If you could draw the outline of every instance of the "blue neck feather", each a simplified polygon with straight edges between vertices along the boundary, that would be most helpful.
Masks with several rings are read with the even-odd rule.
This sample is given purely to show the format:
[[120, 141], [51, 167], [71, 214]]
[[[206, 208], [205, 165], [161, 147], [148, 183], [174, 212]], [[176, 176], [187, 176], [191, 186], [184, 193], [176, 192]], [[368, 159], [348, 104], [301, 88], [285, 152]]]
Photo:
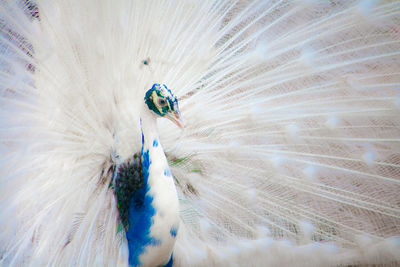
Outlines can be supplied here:
[[152, 203], [154, 198], [147, 194], [150, 188], [148, 183], [149, 173], [149, 168], [152, 162], [149, 156], [149, 151], [147, 147], [145, 150], [145, 140], [142, 132], [142, 149], [141, 153], [142, 161], [142, 170], [144, 181], [144, 187], [136, 191], [130, 202], [129, 211], [129, 228], [126, 235], [128, 241], [129, 255], [129, 266], [139, 266], [142, 264], [139, 259], [140, 255], [145, 252], [146, 246], [159, 244], [160, 241], [150, 236], [150, 228], [152, 224], [152, 218], [156, 213]]

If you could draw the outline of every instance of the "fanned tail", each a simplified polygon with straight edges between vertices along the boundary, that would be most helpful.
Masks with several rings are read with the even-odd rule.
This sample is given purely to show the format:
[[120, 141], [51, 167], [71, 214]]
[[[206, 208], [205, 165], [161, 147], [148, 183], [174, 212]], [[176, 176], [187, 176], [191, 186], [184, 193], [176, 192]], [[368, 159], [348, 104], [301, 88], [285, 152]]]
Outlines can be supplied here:
[[117, 204], [110, 185], [115, 152], [123, 162], [140, 149], [139, 108], [145, 90], [159, 80], [175, 90], [185, 124], [184, 132], [179, 131], [168, 121], [159, 121], [160, 137], [179, 190], [182, 220], [174, 253], [174, 263], [179, 266], [227, 265], [232, 266], [328, 266], [366, 264], [397, 264], [400, 260], [400, 195], [400, 103], [398, 92], [400, 81], [400, 2], [392, 1], [93, 1], [36, 1], [0, 2], [1, 27], [0, 78], [0, 263], [6, 266], [37, 265], [127, 265], [127, 250], [123, 232], [119, 228]]

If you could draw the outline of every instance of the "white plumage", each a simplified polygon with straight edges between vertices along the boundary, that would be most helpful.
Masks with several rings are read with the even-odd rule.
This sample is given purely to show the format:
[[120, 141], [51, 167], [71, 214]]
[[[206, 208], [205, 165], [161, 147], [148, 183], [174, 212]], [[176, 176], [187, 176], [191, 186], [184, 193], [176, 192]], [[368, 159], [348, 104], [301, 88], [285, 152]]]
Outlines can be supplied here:
[[400, 68], [400, 1], [298, 1], [294, 0], [238, 1], [138, 1], [77, 0], [37, 1], [39, 18], [34, 19], [28, 14], [35, 12], [30, 1], [4, 1], [0, 3], [0, 230], [0, 266], [127, 266], [128, 253], [124, 233], [118, 229], [118, 213], [113, 193], [104, 174], [114, 162], [115, 152], [123, 161], [141, 149], [141, 138], [139, 118], [144, 94], [156, 81], [167, 84], [178, 98], [186, 129], [180, 131], [168, 121], [159, 121], [159, 135], [174, 175], [180, 201], [180, 226], [174, 250], [174, 266], [329, 266], [367, 264], [400, 264], [400, 100], [399, 96]]

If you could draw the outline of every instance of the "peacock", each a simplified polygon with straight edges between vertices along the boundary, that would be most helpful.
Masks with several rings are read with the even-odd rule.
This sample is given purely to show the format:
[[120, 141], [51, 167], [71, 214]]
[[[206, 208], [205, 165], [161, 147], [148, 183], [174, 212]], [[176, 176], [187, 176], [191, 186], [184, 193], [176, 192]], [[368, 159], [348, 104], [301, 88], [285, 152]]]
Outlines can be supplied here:
[[141, 115], [142, 146], [140, 158], [136, 155], [136, 160], [130, 161], [122, 168], [116, 166], [112, 167], [115, 186], [116, 199], [121, 221], [124, 226], [129, 249], [129, 265], [134, 266], [172, 266], [173, 259], [171, 254], [179, 227], [179, 202], [175, 186], [168, 163], [158, 137], [156, 122], [157, 117], [166, 117], [182, 128], [183, 124], [180, 114], [177, 99], [165, 84], [155, 84], [145, 94], [145, 104], [140, 113]]
[[0, 266], [400, 266], [400, 2], [388, 0], [145, 0], [0, 0]]

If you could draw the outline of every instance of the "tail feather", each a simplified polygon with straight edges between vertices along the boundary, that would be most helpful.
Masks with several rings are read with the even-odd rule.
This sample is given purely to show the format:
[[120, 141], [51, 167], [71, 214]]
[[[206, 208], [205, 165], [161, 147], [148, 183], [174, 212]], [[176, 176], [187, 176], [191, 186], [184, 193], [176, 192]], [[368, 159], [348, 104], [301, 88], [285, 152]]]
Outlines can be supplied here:
[[395, 1], [170, 1], [42, 1], [0, 2], [0, 141], [0, 229], [0, 262], [4, 265], [127, 265], [127, 250], [123, 232], [118, 230], [118, 213], [114, 194], [109, 187], [112, 176], [107, 170], [115, 164], [111, 159], [116, 152], [123, 162], [140, 149], [139, 108], [145, 91], [157, 80], [169, 85], [180, 98], [180, 108], [186, 126], [183, 132], [176, 131], [169, 121], [159, 121], [160, 136], [179, 190], [182, 222], [174, 252], [174, 263], [178, 266], [230, 265], [235, 266], [329, 266], [363, 264], [399, 263], [400, 210], [400, 131], [399, 102], [400, 45], [398, 29], [400, 14], [400, 4]]

